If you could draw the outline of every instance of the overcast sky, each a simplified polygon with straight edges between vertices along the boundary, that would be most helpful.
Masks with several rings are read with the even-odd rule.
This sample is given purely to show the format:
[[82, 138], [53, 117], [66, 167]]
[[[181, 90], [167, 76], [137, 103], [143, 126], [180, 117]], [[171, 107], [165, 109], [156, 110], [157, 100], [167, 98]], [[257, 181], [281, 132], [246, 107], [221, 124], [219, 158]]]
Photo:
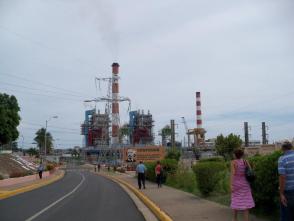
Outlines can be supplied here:
[[[180, 120], [183, 115], [186, 119], [190, 128], [195, 127], [195, 91], [201, 91], [202, 97], [203, 125], [207, 131], [207, 138], [212, 138], [220, 134], [237, 133], [243, 138], [243, 122], [248, 121], [251, 128], [251, 139], [261, 139], [261, 122], [265, 121], [269, 127], [269, 140], [293, 139], [294, 119], [294, 42], [294, 4], [292, 0], [251, 0], [247, 1], [225, 0], [187, 0], [183, 1], [167, 0], [116, 1], [110, 0], [0, 0], [0, 91], [15, 95], [19, 101], [21, 118], [20, 133], [24, 138], [25, 147], [32, 146], [34, 134], [51, 116], [58, 115], [58, 119], [51, 119], [48, 124], [48, 130], [53, 134], [58, 148], [65, 148], [83, 144], [80, 132], [80, 124], [84, 119], [84, 111], [95, 106], [83, 104], [83, 100], [105, 95], [105, 90], [95, 89], [94, 77], [111, 77], [111, 62], [119, 62], [121, 66], [120, 94], [132, 99], [132, 109], [150, 110], [155, 120], [155, 134], [173, 118], [177, 122], [178, 141], [183, 140], [184, 127]], [[121, 104], [121, 123], [128, 119], [127, 104]], [[103, 104], [96, 107], [104, 109]]]

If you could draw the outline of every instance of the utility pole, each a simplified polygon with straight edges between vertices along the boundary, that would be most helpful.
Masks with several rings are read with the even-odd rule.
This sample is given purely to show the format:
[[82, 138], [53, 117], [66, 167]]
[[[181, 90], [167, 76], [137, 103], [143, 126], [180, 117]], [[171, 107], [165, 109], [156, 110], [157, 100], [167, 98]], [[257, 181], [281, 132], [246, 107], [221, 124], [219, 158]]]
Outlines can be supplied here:
[[175, 148], [175, 124], [174, 120], [171, 120], [171, 144], [172, 148]]
[[48, 120], [46, 120], [45, 132], [44, 137], [44, 142], [45, 140], [44, 147], [44, 159], [46, 162], [46, 143], [47, 133], [46, 135], [47, 131], [47, 126]]
[[47, 144], [46, 146], [47, 140], [47, 125], [49, 121], [53, 118], [55, 118], [55, 119], [59, 117], [57, 116], [53, 116], [48, 119], [50, 120], [46, 120], [45, 132], [44, 137], [45, 135], [44, 139], [45, 143], [44, 144], [44, 149], [45, 151], [44, 156], [46, 162], [46, 158], [47, 152], [46, 154], [47, 150]]
[[185, 127], [185, 129], [188, 139], [188, 148], [190, 148], [190, 137], [188, 128], [187, 123], [184, 117], [182, 117], [182, 121]]

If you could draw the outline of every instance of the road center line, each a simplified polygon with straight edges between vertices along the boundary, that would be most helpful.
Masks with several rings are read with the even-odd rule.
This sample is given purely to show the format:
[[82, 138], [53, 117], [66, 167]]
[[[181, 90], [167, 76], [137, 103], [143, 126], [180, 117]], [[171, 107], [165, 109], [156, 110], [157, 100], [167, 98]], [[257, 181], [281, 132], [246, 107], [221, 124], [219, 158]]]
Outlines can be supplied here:
[[24, 221], [31, 221], [33, 220], [42, 214], [46, 211], [50, 209], [52, 207], [74, 193], [83, 183], [85, 180], [85, 178], [83, 174], [80, 175], [82, 175], [82, 179], [81, 181], [73, 190], [62, 197], [60, 198], [56, 201], [51, 204], [40, 211], [34, 215]]

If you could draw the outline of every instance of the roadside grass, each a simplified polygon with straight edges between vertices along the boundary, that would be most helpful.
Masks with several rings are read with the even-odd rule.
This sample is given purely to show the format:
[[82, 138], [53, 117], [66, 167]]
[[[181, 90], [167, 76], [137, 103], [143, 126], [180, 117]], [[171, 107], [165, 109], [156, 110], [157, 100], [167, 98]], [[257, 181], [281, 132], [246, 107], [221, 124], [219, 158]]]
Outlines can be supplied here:
[[[229, 179], [230, 175], [229, 171], [223, 171], [222, 178], [218, 184], [215, 190], [208, 196], [203, 196], [200, 191], [197, 185], [195, 174], [191, 169], [183, 166], [184, 165], [179, 165], [179, 167], [175, 174], [171, 176], [168, 176], [165, 185], [193, 194], [198, 197], [229, 207], [230, 205]], [[278, 220], [279, 216], [279, 211], [273, 211], [275, 212], [270, 211], [266, 212], [255, 208], [250, 211], [257, 217], [270, 221], [274, 221]]]

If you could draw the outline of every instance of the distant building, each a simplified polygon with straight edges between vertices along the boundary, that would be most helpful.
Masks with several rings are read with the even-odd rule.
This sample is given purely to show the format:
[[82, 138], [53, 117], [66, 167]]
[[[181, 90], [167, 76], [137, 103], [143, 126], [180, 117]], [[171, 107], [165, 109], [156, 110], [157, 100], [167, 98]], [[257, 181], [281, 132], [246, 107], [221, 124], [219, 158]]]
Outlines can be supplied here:
[[258, 146], [262, 145], [261, 144], [261, 141], [259, 140], [249, 140], [249, 147]]

